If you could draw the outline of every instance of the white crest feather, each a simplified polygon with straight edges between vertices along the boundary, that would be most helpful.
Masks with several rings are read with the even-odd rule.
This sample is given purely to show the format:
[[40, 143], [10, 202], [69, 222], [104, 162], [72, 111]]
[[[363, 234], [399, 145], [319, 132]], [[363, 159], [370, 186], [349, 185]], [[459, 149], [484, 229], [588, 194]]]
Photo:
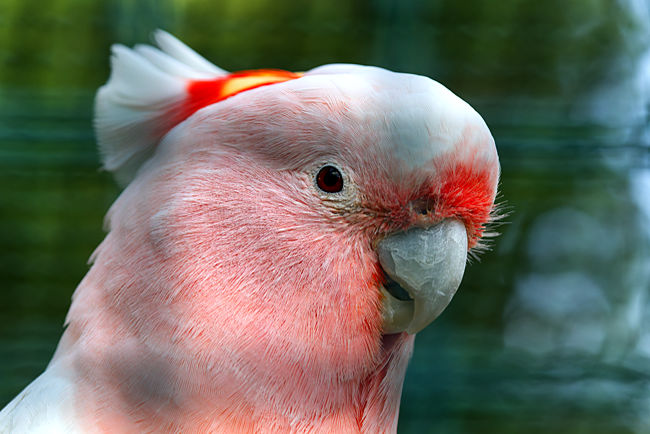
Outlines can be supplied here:
[[172, 57], [199, 72], [203, 72], [212, 76], [218, 76], [227, 74], [228, 72], [216, 66], [207, 60], [169, 33], [162, 30], [157, 30], [154, 34], [154, 38], [158, 46], [166, 53]]
[[154, 38], [160, 49], [145, 45], [138, 45], [133, 50], [119, 44], [112, 47], [111, 72], [108, 82], [97, 91], [95, 103], [95, 128], [100, 151], [105, 169], [112, 171], [120, 184], [126, 185], [133, 177], [142, 163], [151, 155], [155, 146], [165, 133], [174, 126], [169, 124], [174, 121], [175, 108], [184, 101], [186, 94], [186, 84], [188, 80], [212, 79], [228, 73], [209, 62], [169, 33], [159, 30], [154, 33]]

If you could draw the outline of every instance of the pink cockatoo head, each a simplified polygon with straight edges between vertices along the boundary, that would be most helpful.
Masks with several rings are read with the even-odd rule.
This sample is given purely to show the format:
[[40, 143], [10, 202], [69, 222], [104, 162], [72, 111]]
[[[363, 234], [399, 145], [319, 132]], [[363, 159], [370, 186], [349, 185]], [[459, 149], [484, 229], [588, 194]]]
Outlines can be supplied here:
[[269, 70], [228, 75], [164, 32], [155, 35], [162, 51], [148, 46], [115, 47], [111, 80], [98, 92], [96, 128], [105, 165], [126, 187], [107, 215], [108, 234], [93, 256], [93, 266], [75, 293], [65, 333], [52, 363], [67, 367], [74, 381], [76, 413], [85, 427], [107, 431], [296, 432], [390, 432], [396, 429], [401, 388], [415, 334], [440, 314], [461, 282], [468, 250], [479, 245], [493, 208], [500, 171], [494, 142], [483, 120], [471, 107], [430, 78], [356, 65], [328, 65], [300, 74]]

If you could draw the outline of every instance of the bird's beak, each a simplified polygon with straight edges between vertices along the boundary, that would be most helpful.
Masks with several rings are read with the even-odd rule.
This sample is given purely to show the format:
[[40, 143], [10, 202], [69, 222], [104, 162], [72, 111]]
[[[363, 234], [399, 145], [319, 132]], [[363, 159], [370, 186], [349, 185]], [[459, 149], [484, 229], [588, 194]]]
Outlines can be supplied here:
[[411, 334], [419, 332], [440, 315], [450, 302], [461, 282], [466, 263], [468, 244], [465, 226], [457, 220], [447, 219], [433, 226], [426, 228], [415, 227], [403, 232], [393, 234], [381, 240], [376, 247], [380, 263], [388, 278], [381, 288], [383, 296], [383, 333], [388, 334], [405, 331]]

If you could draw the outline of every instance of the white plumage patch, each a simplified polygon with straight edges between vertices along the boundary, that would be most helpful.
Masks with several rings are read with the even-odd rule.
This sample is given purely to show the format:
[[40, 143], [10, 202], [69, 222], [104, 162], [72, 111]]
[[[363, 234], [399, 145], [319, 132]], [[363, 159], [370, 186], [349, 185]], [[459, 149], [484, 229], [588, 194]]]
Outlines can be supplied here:
[[95, 103], [95, 127], [100, 151], [105, 169], [114, 172], [116, 179], [125, 186], [134, 176], [140, 166], [151, 154], [156, 144], [173, 126], [177, 109], [186, 98], [187, 81], [211, 79], [227, 74], [168, 33], [159, 30], [153, 35], [160, 49], [149, 46], [139, 45], [133, 49], [117, 44], [112, 47], [112, 71], [108, 82], [98, 90]]
[[0, 433], [23, 434], [38, 434], [61, 433], [73, 434], [82, 432], [75, 415], [72, 391], [73, 385], [69, 378], [62, 374], [56, 365], [50, 365], [47, 370], [36, 379], [8, 404], [0, 413]]

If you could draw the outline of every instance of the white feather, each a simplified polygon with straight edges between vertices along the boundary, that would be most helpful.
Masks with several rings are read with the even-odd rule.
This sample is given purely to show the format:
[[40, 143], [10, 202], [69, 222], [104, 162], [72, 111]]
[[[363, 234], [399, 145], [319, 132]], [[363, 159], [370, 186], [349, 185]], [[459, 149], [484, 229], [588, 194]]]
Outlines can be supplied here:
[[160, 50], [152, 46], [139, 44], [134, 47], [134, 51], [148, 60], [162, 71], [176, 77], [196, 79], [210, 79], [214, 78], [214, 74], [210, 74], [205, 72], [193, 69], [189, 66], [172, 57]]
[[167, 54], [197, 71], [206, 73], [213, 76], [218, 76], [227, 74], [228, 72], [216, 66], [201, 56], [182, 42], [169, 33], [159, 29], [154, 32], [154, 38], [158, 46]]
[[76, 420], [73, 405], [72, 382], [58, 372], [56, 365], [51, 365], [45, 372], [38, 377], [8, 404], [0, 413], [0, 434], [73, 434], [82, 432]]
[[116, 179], [125, 186], [132, 179], [140, 166], [152, 153], [156, 145], [165, 133], [173, 127], [173, 123], [178, 121], [176, 108], [183, 102], [186, 96], [186, 85], [188, 80], [217, 78], [227, 72], [213, 65], [171, 35], [162, 31], [157, 31], [155, 37], [162, 50], [149, 46], [139, 45], [132, 50], [120, 44], [112, 46], [111, 75], [107, 83], [98, 90], [95, 103], [95, 127], [100, 151], [105, 169], [114, 172]]

